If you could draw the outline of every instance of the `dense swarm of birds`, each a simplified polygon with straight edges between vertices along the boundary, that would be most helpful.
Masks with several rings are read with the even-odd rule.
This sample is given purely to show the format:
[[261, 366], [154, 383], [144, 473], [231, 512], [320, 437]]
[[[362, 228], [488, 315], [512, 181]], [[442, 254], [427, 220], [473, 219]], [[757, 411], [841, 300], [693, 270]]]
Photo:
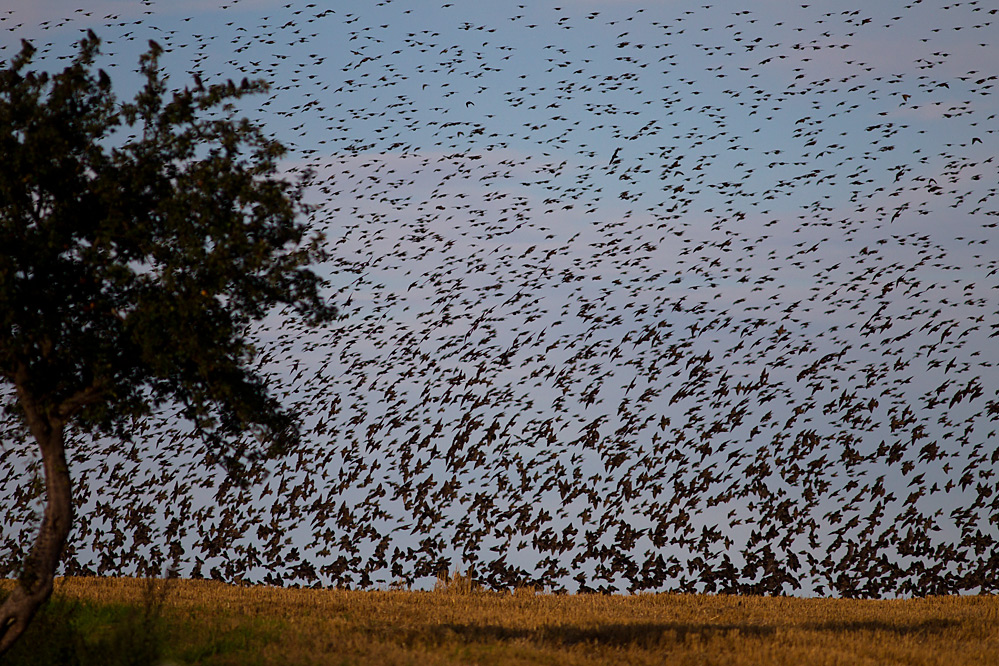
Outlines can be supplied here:
[[[293, 2], [266, 7], [233, 1], [207, 21], [148, 8], [134, 17], [81, 10], [63, 19], [28, 25], [13, 11], [1, 17], [7, 59], [23, 34], [54, 35], [43, 48], [58, 65], [80, 31], [93, 27], [105, 41], [104, 68], [124, 77], [150, 38], [164, 47], [163, 63], [177, 86], [243, 76], [271, 81], [271, 95], [242, 110], [291, 148], [289, 175], [310, 177], [314, 224], [325, 231], [335, 259], [325, 266], [345, 316], [333, 327], [312, 331], [275, 312], [258, 330], [261, 363], [288, 404], [300, 408], [309, 431], [307, 446], [260, 469], [256, 484], [243, 488], [226, 479], [173, 411], [137, 425], [134, 444], [76, 437], [70, 446], [78, 520], [64, 563], [65, 574], [147, 574], [173, 562], [182, 575], [283, 585], [364, 587], [415, 584], [457, 568], [492, 589], [532, 584], [556, 591], [662, 590], [869, 597], [999, 590], [999, 444], [997, 189], [996, 10], [984, 2], [836, 2], [693, 5], [456, 3], [436, 7], [391, 0], [365, 7]], [[42, 495], [33, 447], [7, 422], [0, 465], [0, 566], [10, 576], [35, 527]]]

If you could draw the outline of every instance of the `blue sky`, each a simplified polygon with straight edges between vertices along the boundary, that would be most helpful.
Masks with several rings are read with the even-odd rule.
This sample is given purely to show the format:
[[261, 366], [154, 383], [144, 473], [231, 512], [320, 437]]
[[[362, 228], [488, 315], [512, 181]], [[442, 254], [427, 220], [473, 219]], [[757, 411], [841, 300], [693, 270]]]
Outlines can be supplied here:
[[[783, 566], [808, 552], [860, 577], [865, 566], [848, 544], [873, 543], [897, 563], [903, 531], [917, 526], [944, 544], [971, 528], [997, 537], [996, 504], [979, 507], [969, 529], [952, 510], [971, 503], [978, 487], [993, 487], [994, 419], [985, 406], [997, 393], [996, 116], [996, 11], [984, 3], [689, 3], [665, 2], [325, 3], [315, 2], [143, 3], [12, 3], [1, 24], [4, 59], [27, 37], [55, 66], [88, 27], [104, 39], [103, 65], [125, 91], [150, 38], [167, 49], [162, 62], [175, 86], [247, 76], [269, 80], [272, 91], [241, 108], [291, 149], [286, 164], [290, 176], [313, 169], [314, 224], [326, 232], [335, 260], [322, 267], [346, 316], [335, 330], [305, 332], [277, 314], [259, 331], [268, 370], [306, 414], [311, 444], [299, 459], [276, 466], [263, 488], [303, 488], [293, 503], [259, 490], [222, 492], [244, 510], [231, 515], [211, 506], [219, 484], [166, 414], [150, 439], [165, 451], [161, 468], [123, 461], [121, 478], [192, 480], [173, 497], [191, 552], [223, 568], [262, 544], [247, 528], [223, 551], [208, 549], [203, 532], [274, 520], [285, 535], [270, 560], [288, 562], [289, 548], [319, 568], [344, 553], [359, 557], [346, 575], [327, 568], [322, 583], [358, 584], [365, 566], [376, 583], [396, 578], [374, 555], [380, 542], [404, 550], [429, 534], [441, 542], [410, 561], [417, 582], [440, 566], [486, 569], [493, 552], [503, 553], [531, 576], [571, 582], [579, 571], [600, 579], [600, 558], [584, 554], [586, 538], [611, 546], [624, 525], [647, 530], [627, 552], [636, 561], [675, 556], [688, 580], [702, 575], [687, 565], [698, 552], [682, 535], [717, 525], [732, 543], [710, 557], [752, 558], [754, 520], [766, 525], [785, 500], [798, 508], [802, 534], [781, 548]], [[497, 510], [487, 517], [475, 509], [479, 492], [549, 520], [558, 532], [579, 530], [557, 559], [568, 573], [557, 577], [541, 564], [536, 531]], [[87, 507], [99, 506], [103, 473], [83, 442], [78, 463]], [[338, 525], [315, 503], [326, 496], [365, 517], [374, 533]], [[81, 562], [107, 543], [96, 523], [79, 537]], [[156, 505], [141, 483], [118, 499], [122, 507]], [[692, 516], [657, 542], [650, 534], [682, 508]], [[544, 479], [564, 479], [592, 494], [564, 496]], [[425, 506], [399, 487], [429, 480]], [[836, 541], [839, 515], [859, 517], [845, 541]], [[896, 523], [910, 505], [930, 522]], [[802, 574], [805, 592], [831, 581]], [[629, 587], [618, 570], [599, 583]], [[8, 462], [28, 474], [28, 452]], [[710, 480], [699, 493], [683, 489], [697, 478]], [[151, 556], [143, 545], [125, 569]], [[925, 453], [928, 442], [947, 452], [947, 458]], [[968, 472], [973, 482], [944, 489]], [[442, 454], [468, 434], [452, 458]]]

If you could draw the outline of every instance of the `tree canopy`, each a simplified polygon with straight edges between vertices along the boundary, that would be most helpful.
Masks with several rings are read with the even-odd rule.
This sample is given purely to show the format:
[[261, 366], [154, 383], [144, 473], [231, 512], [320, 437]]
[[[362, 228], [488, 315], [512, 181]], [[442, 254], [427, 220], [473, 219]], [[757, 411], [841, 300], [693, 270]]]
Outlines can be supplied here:
[[101, 40], [91, 31], [81, 42], [73, 63], [55, 75], [30, 70], [35, 48], [27, 42], [0, 75], [0, 248], [0, 377], [17, 388], [16, 414], [42, 448], [49, 504], [38, 541], [22, 567], [21, 585], [0, 610], [0, 650], [10, 643], [51, 589], [51, 580], [71, 519], [70, 489], [63, 449], [64, 430], [69, 424], [85, 432], [128, 440], [137, 421], [167, 403], [176, 403], [210, 453], [239, 482], [247, 462], [285, 452], [300, 440], [299, 419], [268, 390], [267, 381], [254, 367], [257, 351], [246, 335], [251, 324], [279, 305], [295, 309], [309, 325], [331, 320], [337, 311], [323, 296], [324, 281], [309, 266], [325, 258], [321, 236], [310, 232], [301, 195], [303, 181], [289, 183], [277, 170], [284, 148], [251, 122], [234, 118], [236, 99], [268, 90], [261, 80], [203, 85], [201, 81], [172, 92], [158, 62], [162, 49], [153, 41], [139, 62], [144, 84], [134, 99], [120, 104], [104, 70], [93, 71]]

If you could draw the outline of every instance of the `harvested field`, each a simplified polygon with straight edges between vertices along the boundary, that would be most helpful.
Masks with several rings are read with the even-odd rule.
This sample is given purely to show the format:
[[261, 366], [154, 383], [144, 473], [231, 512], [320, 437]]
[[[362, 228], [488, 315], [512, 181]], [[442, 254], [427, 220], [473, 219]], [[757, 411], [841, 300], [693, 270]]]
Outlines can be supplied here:
[[[11, 657], [11, 664], [59, 663], [69, 654], [79, 663], [133, 663], [136, 650], [162, 663], [185, 664], [666, 664], [939, 664], [949, 666], [999, 664], [999, 600], [994, 597], [943, 597], [907, 600], [846, 600], [654, 594], [627, 596], [537, 594], [527, 589], [511, 594], [473, 591], [453, 585], [433, 591], [353, 591], [239, 587], [204, 581], [179, 580], [153, 583], [135, 579], [81, 578], [59, 580], [54, 602]], [[0, 590], [10, 590], [12, 581], [1, 581]]]

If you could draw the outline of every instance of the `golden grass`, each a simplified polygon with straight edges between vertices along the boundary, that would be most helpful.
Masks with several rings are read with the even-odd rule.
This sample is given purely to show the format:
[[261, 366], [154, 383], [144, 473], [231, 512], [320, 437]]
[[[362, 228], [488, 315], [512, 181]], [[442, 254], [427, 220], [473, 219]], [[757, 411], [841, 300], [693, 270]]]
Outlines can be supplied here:
[[[431, 592], [307, 590], [228, 586], [211, 581], [171, 581], [162, 615], [167, 657], [176, 664], [376, 664], [395, 665], [520, 664], [573, 665], [666, 664], [830, 664], [919, 664], [947, 666], [999, 664], [999, 600], [995, 597], [944, 597], [910, 600], [869, 601], [647, 594], [631, 596], [503, 594], [442, 588]], [[79, 578], [57, 580], [56, 595], [98, 606], [127, 604], [141, 608], [148, 593], [146, 581], [131, 579]], [[0, 580], [0, 591], [8, 591], [13, 582]]]

